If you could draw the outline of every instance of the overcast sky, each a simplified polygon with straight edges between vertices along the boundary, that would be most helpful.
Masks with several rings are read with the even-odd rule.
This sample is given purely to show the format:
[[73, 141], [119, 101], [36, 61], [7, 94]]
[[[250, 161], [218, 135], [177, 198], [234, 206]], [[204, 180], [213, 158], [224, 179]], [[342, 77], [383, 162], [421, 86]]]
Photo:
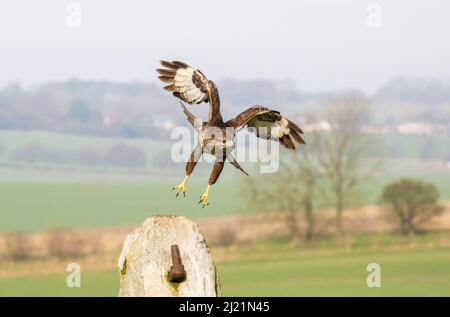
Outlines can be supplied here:
[[[0, 87], [15, 80], [28, 87], [52, 80], [64, 80], [70, 78], [123, 81], [155, 81], [155, 68], [159, 59], [175, 59], [182, 60], [200, 69], [210, 78], [217, 81], [224, 78], [251, 79], [289, 79], [302, 90], [310, 91], [358, 88], [370, 93], [391, 77], [400, 75], [450, 78], [450, 0], [399, 0], [377, 1], [349, 0], [318, 0], [266, 1], [258, 0], [196, 1], [176, 0], [164, 1], [132, 0], [128, 1], [88, 0], [73, 1], [81, 7], [81, 24], [79, 28], [67, 27], [67, 5], [72, 1], [50, 0], [0, 1]], [[381, 9], [381, 27], [367, 26], [367, 4], [377, 2]]]

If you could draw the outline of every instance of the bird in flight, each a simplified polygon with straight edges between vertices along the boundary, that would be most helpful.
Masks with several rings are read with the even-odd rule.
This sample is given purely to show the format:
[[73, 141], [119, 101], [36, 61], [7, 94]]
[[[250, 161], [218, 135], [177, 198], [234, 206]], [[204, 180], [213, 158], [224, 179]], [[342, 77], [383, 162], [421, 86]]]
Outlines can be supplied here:
[[197, 118], [182, 104], [182, 108], [189, 122], [198, 132], [199, 137], [198, 143], [192, 152], [186, 165], [186, 175], [183, 181], [173, 188], [177, 196], [181, 193], [185, 195], [187, 181], [202, 154], [207, 153], [214, 155], [216, 159], [205, 192], [201, 195], [199, 203], [204, 207], [209, 205], [209, 191], [212, 185], [215, 184], [222, 171], [226, 159], [239, 170], [248, 175], [241, 167], [231, 154], [234, 147], [235, 134], [245, 127], [254, 132], [258, 138], [271, 139], [279, 142], [288, 149], [295, 149], [293, 139], [300, 144], [306, 144], [301, 136], [303, 132], [298, 125], [283, 116], [277, 111], [258, 105], [252, 106], [232, 119], [224, 122], [220, 110], [220, 100], [217, 86], [200, 71], [183, 62], [177, 61], [160, 61], [163, 68], [157, 69], [161, 81], [167, 83], [164, 89], [172, 93], [176, 97], [192, 105], [204, 102], [210, 104], [208, 122], [203, 122]]

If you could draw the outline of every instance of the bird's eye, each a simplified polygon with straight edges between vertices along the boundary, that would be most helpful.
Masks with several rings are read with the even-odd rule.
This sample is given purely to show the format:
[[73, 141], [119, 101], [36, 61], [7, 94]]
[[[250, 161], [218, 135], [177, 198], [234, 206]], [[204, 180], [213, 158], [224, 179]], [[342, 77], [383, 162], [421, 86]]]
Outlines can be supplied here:
[[223, 140], [223, 143], [226, 143], [226, 140]]

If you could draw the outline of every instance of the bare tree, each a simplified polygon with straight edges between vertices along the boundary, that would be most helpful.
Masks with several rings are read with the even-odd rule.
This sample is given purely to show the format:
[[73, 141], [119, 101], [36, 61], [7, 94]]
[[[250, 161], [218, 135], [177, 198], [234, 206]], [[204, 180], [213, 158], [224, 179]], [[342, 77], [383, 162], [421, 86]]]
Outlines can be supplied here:
[[[381, 165], [380, 155], [382, 151], [376, 152], [380, 145], [375, 142], [373, 137], [364, 131], [364, 123], [368, 120], [369, 114], [369, 110], [367, 102], [364, 98], [358, 95], [351, 95], [338, 98], [326, 109], [323, 118], [329, 125], [329, 130], [324, 132], [318, 131], [314, 132], [314, 141], [311, 146], [316, 153], [322, 174], [327, 181], [333, 200], [333, 204], [336, 210], [336, 229], [338, 234], [342, 234], [342, 215], [344, 210], [348, 204], [354, 191], [361, 181], [370, 177]], [[371, 156], [375, 155], [375, 159]]]
[[83, 256], [85, 254], [86, 244], [87, 241], [84, 236], [77, 233], [71, 229], [67, 228], [50, 228], [46, 233], [46, 241], [48, 254], [55, 257], [59, 259], [76, 258]]
[[439, 193], [437, 189], [433, 184], [411, 179], [402, 179], [398, 181], [387, 185], [384, 189], [382, 195], [382, 201], [390, 205], [390, 208], [397, 219], [400, 227], [400, 232], [403, 234], [411, 234], [416, 232], [419, 225], [428, 221], [434, 216], [440, 213], [443, 209], [438, 203]]
[[306, 225], [305, 240], [309, 241], [313, 239], [315, 234], [315, 220], [313, 210], [314, 212], [314, 202], [316, 198], [317, 187], [317, 183], [319, 179], [320, 175], [318, 171], [317, 165], [310, 159], [310, 155], [307, 150], [302, 150], [302, 160], [299, 166], [298, 181], [303, 182], [303, 190], [301, 196], [301, 203], [305, 217]]
[[[381, 143], [364, 130], [364, 124], [369, 121], [369, 108], [366, 99], [358, 95], [351, 95], [338, 98], [327, 107], [324, 112], [319, 115], [307, 114], [307, 121], [314, 124], [324, 120], [326, 129], [310, 129], [306, 131], [307, 145], [301, 149], [301, 156], [282, 164], [279, 171], [273, 175], [259, 179], [251, 188], [253, 194], [251, 199], [275, 210], [281, 210], [285, 212], [286, 223], [292, 236], [296, 237], [303, 236], [306, 241], [314, 236], [314, 210], [316, 205], [326, 197], [331, 199], [336, 211], [336, 230], [339, 236], [342, 232], [342, 215], [345, 209], [350, 203], [360, 184], [367, 180], [381, 167], [382, 157]], [[304, 214], [306, 226], [305, 233], [301, 234], [298, 224], [299, 214]], [[263, 178], [269, 180], [264, 183]]]
[[32, 244], [29, 235], [22, 232], [14, 232], [5, 235], [4, 238], [5, 253], [6, 257], [14, 261], [22, 261], [27, 260], [32, 257]]
[[[251, 202], [264, 208], [283, 212], [285, 222], [292, 240], [296, 243], [300, 238], [307, 242], [311, 241], [314, 237], [315, 230], [314, 211], [319, 174], [317, 164], [310, 157], [306, 148], [300, 148], [301, 155], [295, 154], [280, 162], [280, 167], [277, 173], [260, 177], [257, 179], [248, 179], [251, 184], [247, 187], [252, 191]], [[300, 228], [298, 224], [303, 214], [305, 225], [305, 232], [301, 232]]]

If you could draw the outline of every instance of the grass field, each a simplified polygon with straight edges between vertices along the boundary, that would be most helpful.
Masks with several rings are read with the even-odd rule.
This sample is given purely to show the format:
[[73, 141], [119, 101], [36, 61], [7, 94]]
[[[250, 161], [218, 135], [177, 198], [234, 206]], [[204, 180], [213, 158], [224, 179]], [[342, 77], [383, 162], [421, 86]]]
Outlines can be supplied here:
[[380, 136], [383, 140], [386, 153], [388, 157], [424, 159], [447, 160], [450, 158], [450, 140], [446, 134], [438, 135], [404, 135], [396, 133], [390, 133], [392, 134]]
[[[0, 156], [0, 162], [16, 163], [13, 157], [13, 152], [18, 148], [25, 145], [32, 144], [40, 145], [46, 148], [55, 149], [74, 150], [86, 147], [93, 147], [97, 149], [106, 149], [116, 143], [124, 143], [138, 147], [145, 151], [150, 160], [157, 154], [170, 148], [176, 141], [170, 139], [163, 141], [148, 139], [142, 139], [103, 137], [55, 133], [54, 132], [36, 131], [0, 130], [0, 141], [2, 145], [4, 154]], [[391, 133], [387, 135], [376, 135], [382, 142], [386, 157], [396, 158], [425, 159], [445, 160], [450, 158], [450, 140], [445, 134], [441, 135], [408, 135], [396, 133]]]
[[65, 134], [61, 134], [52, 132], [40, 131], [27, 131], [5, 130], [0, 130], [0, 139], [4, 148], [4, 154], [1, 158], [5, 161], [13, 161], [13, 151], [22, 146], [32, 144], [40, 145], [47, 148], [56, 149], [75, 150], [86, 146], [101, 149], [105, 149], [116, 143], [125, 143], [139, 147], [146, 151], [150, 158], [155, 154], [170, 147], [171, 142], [145, 139], [116, 138], [100, 137], [83, 135]]
[[197, 203], [207, 184], [207, 180], [192, 180], [188, 184], [186, 197], [175, 198], [175, 194], [171, 189], [179, 180], [165, 181], [138, 183], [23, 183], [22, 182], [0, 183], [0, 231], [13, 231], [17, 230], [31, 232], [43, 230], [56, 226], [85, 227], [95, 227], [138, 224], [148, 217], [155, 214], [176, 214], [194, 218], [222, 216], [229, 214], [238, 208], [240, 201], [234, 198], [238, 195], [237, 189], [225, 181], [219, 182], [210, 192], [211, 205], [203, 209]]
[[[421, 296], [450, 296], [450, 254], [449, 249], [388, 251], [376, 252], [372, 251], [336, 252], [329, 254], [313, 254], [308, 255], [274, 249], [264, 249], [266, 256], [272, 252], [277, 256], [260, 259], [223, 263], [217, 265], [224, 296]], [[119, 284], [119, 273], [113, 270], [82, 273], [82, 288], [67, 288], [65, 282], [65, 274], [0, 279], [0, 296], [117, 296]], [[367, 264], [375, 262], [381, 265], [381, 288], [368, 288], [366, 284], [367, 273], [366, 270]]]
[[[181, 180], [184, 174], [184, 163], [179, 163], [169, 168], [154, 166], [152, 159], [163, 151], [167, 151], [172, 143], [152, 140], [122, 139], [60, 134], [45, 132], [1, 131], [0, 137], [3, 148], [3, 153], [0, 158], [0, 232], [17, 230], [26, 231], [39, 231], [55, 226], [90, 227], [137, 224], [150, 215], [173, 213], [195, 218], [226, 215], [244, 209], [245, 201], [239, 193], [243, 175], [227, 164], [218, 183], [211, 190], [211, 205], [205, 209], [198, 208], [197, 201], [207, 183], [211, 167], [209, 163], [199, 164], [188, 186], [187, 197], [175, 199], [170, 189]], [[394, 159], [390, 158], [386, 159], [385, 169], [370, 182], [359, 186], [360, 191], [352, 202], [356, 206], [378, 203], [383, 186], [389, 182], [405, 176], [419, 178], [436, 184], [440, 191], [442, 200], [450, 200], [450, 169], [446, 168], [443, 161], [420, 161], [425, 144], [432, 144], [433, 152], [430, 158], [437, 157], [444, 159], [450, 145], [448, 138], [441, 136], [409, 136], [393, 134], [387, 137], [386, 144], [389, 153], [401, 158]], [[92, 169], [78, 166], [44, 166], [39, 164], [31, 166], [23, 166], [15, 161], [12, 154], [18, 147], [31, 143], [53, 148], [72, 150], [87, 146], [103, 149], [121, 141], [139, 147], [147, 153], [149, 160], [148, 166], [141, 170], [131, 169], [119, 170], [106, 167]], [[258, 175], [251, 170], [257, 165], [252, 163], [243, 163], [253, 177]]]
[[[180, 179], [144, 181], [120, 181], [90, 182], [50, 181], [44, 182], [40, 180], [30, 182], [18, 181], [0, 182], [0, 232], [20, 230], [18, 231], [35, 232], [57, 226], [68, 226], [78, 228], [90, 228], [121, 225], [134, 225], [142, 222], [145, 218], [155, 214], [175, 214], [182, 215], [192, 218], [197, 218], [221, 216], [244, 210], [251, 211], [251, 206], [244, 207], [246, 202], [239, 190], [243, 188], [242, 179], [224, 176], [212, 189], [210, 193], [211, 205], [203, 210], [197, 203], [199, 197], [205, 188], [208, 176], [195, 175], [188, 181], [187, 194], [185, 198], [180, 197], [176, 198], [171, 188], [181, 180], [184, 173], [180, 173]], [[361, 206], [369, 204], [378, 204], [383, 186], [387, 183], [405, 176], [419, 178], [433, 183], [439, 188], [442, 200], [450, 200], [450, 172], [431, 171], [427, 173], [417, 171], [413, 171], [407, 175], [400, 173], [391, 173], [359, 187], [360, 191], [353, 201], [355, 206]], [[235, 176], [236, 171], [232, 170], [227, 174]], [[233, 169], [229, 165], [225, 169]]]

